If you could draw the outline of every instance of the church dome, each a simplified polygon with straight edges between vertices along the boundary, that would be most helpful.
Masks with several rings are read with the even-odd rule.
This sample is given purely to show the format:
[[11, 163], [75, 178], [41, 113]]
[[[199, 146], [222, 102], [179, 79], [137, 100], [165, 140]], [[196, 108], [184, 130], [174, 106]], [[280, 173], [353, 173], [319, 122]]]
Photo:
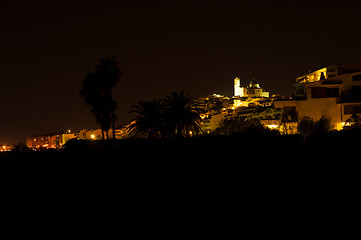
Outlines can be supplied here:
[[249, 88], [260, 88], [259, 83], [253, 78], [249, 85]]

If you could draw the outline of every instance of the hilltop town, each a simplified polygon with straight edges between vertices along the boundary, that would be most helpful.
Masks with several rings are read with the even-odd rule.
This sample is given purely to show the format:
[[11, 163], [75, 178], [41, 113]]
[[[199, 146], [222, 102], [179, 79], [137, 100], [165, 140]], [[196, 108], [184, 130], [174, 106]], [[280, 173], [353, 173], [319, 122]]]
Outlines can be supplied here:
[[[283, 134], [296, 134], [299, 122], [304, 118], [310, 118], [316, 121], [322, 118], [328, 118], [334, 130], [341, 130], [346, 126], [350, 125], [361, 112], [361, 65], [344, 66], [340, 65], [332, 65], [308, 73], [296, 78], [294, 95], [288, 98], [281, 97], [276, 94], [271, 94], [262, 88], [261, 81], [252, 80], [248, 82], [242, 80], [238, 77], [234, 78], [234, 96], [229, 97], [218, 94], [211, 95], [194, 99], [193, 108], [201, 109], [202, 126], [202, 134], [223, 133], [228, 121], [255, 120], [266, 128], [276, 130]], [[65, 131], [28, 137], [26, 141], [27, 147], [34, 150], [45, 149], [61, 149], [69, 139], [91, 140], [103, 140], [101, 129], [83, 129], [75, 131], [69, 129]], [[111, 128], [106, 134], [106, 138], [126, 139], [132, 137], [128, 129], [131, 122], [115, 129], [115, 134]], [[9, 151], [13, 147], [3, 145], [0, 151]]]

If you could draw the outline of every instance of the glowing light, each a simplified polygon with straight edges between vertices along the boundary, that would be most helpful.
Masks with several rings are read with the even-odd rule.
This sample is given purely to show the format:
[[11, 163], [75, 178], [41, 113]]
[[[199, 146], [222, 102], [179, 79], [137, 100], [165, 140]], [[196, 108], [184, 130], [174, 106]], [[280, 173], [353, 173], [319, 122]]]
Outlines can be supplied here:
[[343, 122], [341, 123], [342, 127], [349, 126], [351, 126], [351, 123], [349, 122]]
[[91, 136], [91, 139], [94, 139], [95, 137], [95, 135], [93, 133]]
[[270, 129], [275, 129], [279, 127], [279, 125], [273, 124], [269, 125], [266, 126]]

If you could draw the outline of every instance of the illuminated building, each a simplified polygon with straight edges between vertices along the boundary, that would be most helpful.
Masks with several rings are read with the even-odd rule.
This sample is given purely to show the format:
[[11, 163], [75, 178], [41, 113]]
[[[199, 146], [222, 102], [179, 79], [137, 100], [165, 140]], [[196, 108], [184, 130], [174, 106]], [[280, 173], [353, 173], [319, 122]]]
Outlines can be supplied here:
[[272, 101], [269, 99], [269, 92], [264, 91], [264, 89], [260, 87], [260, 85], [254, 78], [247, 86], [243, 86], [242, 87], [240, 78], [236, 77], [234, 80], [234, 91], [233, 104], [234, 108], [244, 107], [263, 106], [268, 106], [272, 105]]
[[296, 90], [294, 99], [282, 101], [274, 101], [275, 108], [281, 108], [283, 113], [283, 121], [291, 123], [298, 122], [301, 118], [306, 116], [317, 120], [324, 116], [328, 117], [331, 121], [335, 129], [341, 130], [346, 120], [350, 118], [352, 114], [361, 114], [361, 65], [347, 66], [338, 66], [334, 65], [329, 67], [323, 68], [297, 78], [295, 86]]
[[231, 112], [233, 113], [234, 111], [232, 99], [219, 94], [213, 94], [205, 97], [201, 97], [194, 100], [193, 107], [202, 110], [200, 116], [203, 120], [201, 126], [203, 133], [209, 133], [216, 129], [224, 118]]
[[211, 115], [203, 119], [201, 126], [202, 127], [202, 131], [206, 133], [210, 133], [219, 127], [221, 122], [226, 118], [227, 114], [225, 113], [218, 113], [220, 114]]
[[342, 71], [341, 67], [336, 65], [332, 65], [315, 71], [296, 78], [295, 91], [295, 97], [298, 98], [305, 98], [306, 96], [305, 86], [310, 83], [317, 82], [321, 80], [323, 80], [327, 78], [331, 78], [338, 75]]
[[[82, 129], [75, 134], [75, 136], [77, 139], [90, 140], [101, 140], [102, 138], [102, 133], [101, 129]], [[120, 139], [122, 134], [122, 129], [115, 129], [115, 137], [116, 139]], [[107, 135], [111, 140], [113, 136], [113, 129], [109, 129], [108, 133], [104, 133], [105, 137], [104, 135], [105, 139]]]
[[75, 138], [75, 134], [73, 133], [65, 133], [61, 135], [62, 143], [61, 147], [62, 146], [68, 141], [71, 139]]
[[247, 86], [243, 86], [242, 87], [240, 78], [236, 77], [234, 80], [234, 96], [237, 97], [252, 97], [250, 98], [258, 97], [256, 98], [263, 97], [268, 98], [269, 96], [269, 92], [264, 91], [264, 89], [260, 87], [260, 85], [254, 78]]
[[[35, 136], [26, 138], [26, 144], [28, 148], [35, 149], [52, 149], [50, 148], [57, 149], [62, 148], [66, 142], [74, 138], [78, 139], [87, 140], [102, 140], [102, 134], [101, 129], [83, 129], [75, 133], [70, 130], [66, 130], [65, 132], [42, 135]], [[116, 139], [125, 138], [128, 132], [123, 129], [115, 129], [115, 135]], [[113, 134], [112, 128], [108, 132], [109, 138], [112, 138]]]
[[194, 100], [193, 105], [194, 109], [200, 109], [203, 111], [200, 115], [202, 119], [206, 118], [210, 116], [216, 115], [221, 113], [228, 112], [228, 109], [233, 108], [232, 99], [229, 98], [219, 94], [213, 94], [205, 97], [200, 97]]
[[44, 135], [40, 135], [26, 138], [26, 144], [28, 148], [35, 149], [58, 149], [62, 147], [67, 141], [75, 137], [74, 133], [69, 133], [69, 131], [65, 132], [67, 133], [56, 133]]
[[50, 140], [50, 136], [45, 136], [46, 135], [42, 136], [38, 136], [28, 137], [26, 140], [26, 144], [28, 148], [35, 149], [44, 148], [48, 148]]
[[101, 129], [93, 129], [95, 130], [89, 129], [83, 129], [76, 133], [76, 137], [79, 139], [88, 140], [101, 140], [102, 138], [102, 134]]

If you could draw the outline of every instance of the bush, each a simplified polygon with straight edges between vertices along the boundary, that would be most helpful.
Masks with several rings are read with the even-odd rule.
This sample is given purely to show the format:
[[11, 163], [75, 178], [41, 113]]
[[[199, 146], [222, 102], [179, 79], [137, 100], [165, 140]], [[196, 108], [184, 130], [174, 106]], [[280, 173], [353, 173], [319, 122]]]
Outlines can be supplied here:
[[219, 134], [222, 135], [226, 135], [242, 133], [244, 131], [248, 129], [256, 129], [260, 131], [267, 131], [261, 123], [259, 119], [255, 118], [235, 117], [234, 118], [226, 119], [223, 120], [220, 125], [213, 133], [217, 135]]
[[316, 123], [316, 133], [326, 133], [332, 130], [334, 126], [332, 124], [330, 118], [326, 117], [327, 116], [322, 116]]
[[298, 129], [298, 132], [305, 136], [307, 136], [313, 133], [315, 133], [314, 132], [316, 128], [316, 122], [311, 118], [306, 116], [302, 118], [298, 124], [297, 131]]
[[302, 118], [298, 124], [298, 129], [297, 127], [298, 132], [304, 135], [304, 136], [308, 136], [312, 134], [315, 134], [326, 133], [332, 130], [333, 126], [330, 119], [326, 116], [322, 116], [319, 120], [315, 120], [309, 117], [306, 116]]

